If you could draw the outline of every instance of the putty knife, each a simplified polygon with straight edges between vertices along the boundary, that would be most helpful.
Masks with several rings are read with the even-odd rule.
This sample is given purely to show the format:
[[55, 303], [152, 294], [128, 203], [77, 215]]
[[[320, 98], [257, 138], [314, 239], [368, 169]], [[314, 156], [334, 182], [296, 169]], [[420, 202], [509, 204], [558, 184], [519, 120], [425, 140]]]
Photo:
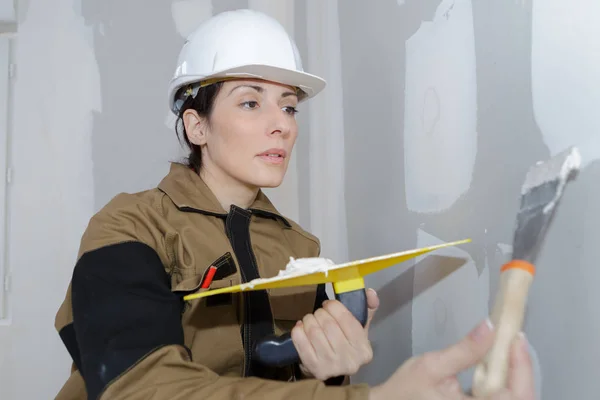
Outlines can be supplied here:
[[496, 332], [494, 344], [484, 359], [475, 369], [472, 388], [473, 396], [488, 396], [507, 386], [507, 381], [510, 358], [510, 349], [513, 341], [522, 328], [529, 289], [535, 274], [534, 262], [557, 204], [561, 197], [570, 174], [580, 168], [581, 158], [577, 148], [571, 147], [546, 161], [538, 163], [530, 168], [521, 190], [521, 202], [516, 221], [516, 228], [514, 234], [512, 260], [501, 267], [500, 285], [490, 319]]
[[[322, 270], [299, 270], [287, 275], [256, 279], [246, 283], [234, 286], [198, 292], [184, 296], [185, 301], [225, 293], [232, 293], [244, 291], [269, 289], [319, 284], [326, 283], [332, 283], [336, 299], [340, 301], [357, 319], [364, 327], [367, 321], [368, 309], [365, 290], [364, 276], [384, 269], [435, 250], [470, 242], [470, 239], [453, 242], [354, 261], [342, 264], [328, 266]], [[281, 366], [290, 365], [299, 361], [299, 356], [289, 332], [279, 336], [273, 335], [257, 342], [253, 350], [254, 359], [266, 365], [273, 366]]]

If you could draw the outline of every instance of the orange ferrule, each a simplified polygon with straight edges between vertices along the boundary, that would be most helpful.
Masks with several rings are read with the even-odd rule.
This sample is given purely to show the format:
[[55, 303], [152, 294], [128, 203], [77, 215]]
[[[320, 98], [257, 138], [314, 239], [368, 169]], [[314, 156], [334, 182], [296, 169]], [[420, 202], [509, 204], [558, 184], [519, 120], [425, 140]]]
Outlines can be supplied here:
[[520, 269], [528, 272], [532, 275], [535, 275], [536, 270], [534, 265], [526, 261], [522, 260], [512, 260], [502, 266], [501, 271], [502, 272], [512, 269]]

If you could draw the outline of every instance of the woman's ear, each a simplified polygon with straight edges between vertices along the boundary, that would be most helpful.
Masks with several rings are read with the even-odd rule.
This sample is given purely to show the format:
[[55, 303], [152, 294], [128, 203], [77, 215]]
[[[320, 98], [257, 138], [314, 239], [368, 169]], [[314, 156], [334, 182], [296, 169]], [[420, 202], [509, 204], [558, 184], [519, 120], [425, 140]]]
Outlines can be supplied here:
[[201, 146], [206, 143], [206, 131], [207, 125], [204, 117], [199, 116], [196, 110], [189, 109], [184, 112], [183, 117], [183, 121], [186, 134], [187, 132], [188, 139], [191, 143], [196, 145]]

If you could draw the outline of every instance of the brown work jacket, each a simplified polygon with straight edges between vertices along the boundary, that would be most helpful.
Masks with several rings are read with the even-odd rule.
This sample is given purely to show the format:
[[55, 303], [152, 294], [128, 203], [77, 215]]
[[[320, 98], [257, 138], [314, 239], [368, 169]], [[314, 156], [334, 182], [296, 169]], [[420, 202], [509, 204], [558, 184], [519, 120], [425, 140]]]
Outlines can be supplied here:
[[252, 346], [260, 338], [289, 331], [297, 321], [315, 310], [327, 298], [323, 285], [219, 295], [185, 302], [182, 296], [198, 291], [210, 266], [217, 267], [210, 289], [226, 287], [255, 279], [275, 276], [287, 263], [290, 257], [316, 257], [320, 251], [319, 241], [294, 222], [282, 216], [261, 191], [249, 209], [232, 206], [229, 212], [224, 211], [211, 191], [193, 170], [181, 164], [172, 164], [170, 172], [156, 188], [135, 194], [119, 194], [92, 218], [82, 238], [80, 249], [66, 297], [56, 316], [56, 328], [73, 360], [71, 375], [57, 396], [57, 400], [90, 399], [218, 400], [223, 399], [268, 400], [319, 399], [368, 399], [368, 386], [340, 384], [340, 380], [320, 381], [303, 377], [297, 365], [279, 368], [266, 367], [252, 359]]

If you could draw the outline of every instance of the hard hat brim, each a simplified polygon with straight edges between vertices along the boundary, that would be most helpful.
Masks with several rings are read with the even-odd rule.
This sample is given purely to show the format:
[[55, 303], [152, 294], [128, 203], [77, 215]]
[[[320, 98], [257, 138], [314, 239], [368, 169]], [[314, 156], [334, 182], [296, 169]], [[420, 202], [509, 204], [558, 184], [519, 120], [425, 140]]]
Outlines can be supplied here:
[[180, 88], [186, 85], [207, 80], [212, 80], [220, 78], [260, 79], [297, 87], [307, 94], [300, 101], [312, 98], [324, 89], [326, 85], [326, 81], [318, 76], [304, 72], [278, 67], [267, 65], [256, 65], [246, 65], [230, 68], [207, 75], [190, 75], [182, 76], [171, 81], [168, 97], [170, 110], [176, 114], [178, 110], [174, 110], [175, 95]]

